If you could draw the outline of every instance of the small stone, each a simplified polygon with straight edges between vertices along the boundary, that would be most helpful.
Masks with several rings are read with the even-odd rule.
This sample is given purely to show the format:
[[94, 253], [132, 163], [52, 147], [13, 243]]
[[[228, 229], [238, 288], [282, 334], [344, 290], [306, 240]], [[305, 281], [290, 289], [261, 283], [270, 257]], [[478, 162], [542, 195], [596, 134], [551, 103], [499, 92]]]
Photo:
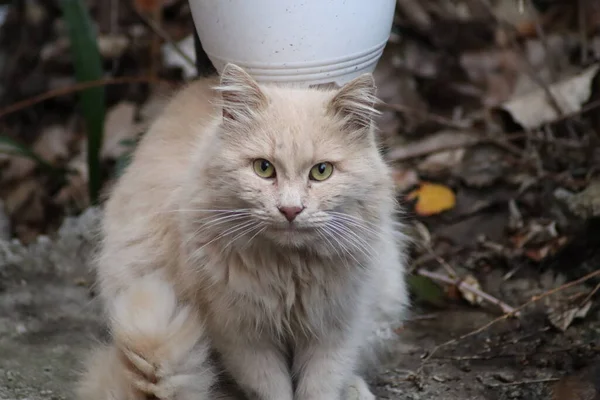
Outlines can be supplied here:
[[22, 323], [18, 323], [17, 325], [16, 323], [15, 329], [19, 334], [23, 334], [27, 332], [27, 330], [26, 326]]
[[493, 375], [494, 378], [499, 381], [505, 383], [509, 383], [514, 382], [515, 378], [514, 375], [508, 372], [498, 372]]

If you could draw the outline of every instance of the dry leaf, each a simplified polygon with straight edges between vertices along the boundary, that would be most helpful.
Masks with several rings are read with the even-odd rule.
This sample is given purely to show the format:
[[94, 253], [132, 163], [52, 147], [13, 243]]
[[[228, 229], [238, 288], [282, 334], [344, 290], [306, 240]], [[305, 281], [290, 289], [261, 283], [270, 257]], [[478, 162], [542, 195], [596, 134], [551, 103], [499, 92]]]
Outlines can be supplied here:
[[24, 178], [29, 175], [35, 170], [36, 164], [34, 161], [26, 157], [0, 154], [0, 181], [5, 184], [17, 181]]
[[22, 223], [33, 224], [42, 224], [45, 219], [45, 196], [42, 185], [32, 177], [25, 180], [21, 181], [10, 190], [4, 198], [6, 213], [10, 216], [12, 220], [17, 220]]
[[69, 162], [68, 167], [78, 173], [69, 174], [67, 178], [67, 182], [58, 192], [53, 198], [54, 203], [65, 208], [74, 208], [78, 210], [85, 209], [89, 204], [88, 179], [88, 167], [83, 152]]
[[[545, 91], [541, 88], [525, 95], [517, 97], [506, 102], [499, 107], [508, 112], [513, 118], [518, 123], [526, 129], [534, 129], [546, 123], [553, 122], [561, 116], [549, 100]], [[549, 89], [560, 110], [563, 115], [569, 115], [581, 111], [582, 106], [590, 97], [592, 90], [592, 81], [597, 74], [600, 67], [600, 64], [595, 64], [574, 77], [569, 78], [558, 82], [550, 86]]]
[[568, 239], [565, 237], [560, 237], [553, 240], [549, 243], [543, 246], [538, 248], [525, 251], [525, 255], [532, 260], [538, 262], [550, 256], [554, 255], [567, 243]]
[[67, 160], [69, 156], [69, 143], [73, 138], [72, 132], [67, 132], [64, 126], [58, 125], [46, 127], [34, 143], [32, 150], [43, 159], [52, 164], [56, 164]]
[[415, 206], [415, 211], [418, 215], [425, 216], [434, 215], [453, 208], [456, 203], [456, 198], [454, 192], [449, 188], [443, 185], [434, 183], [424, 182], [419, 188], [411, 192], [406, 197], [408, 201], [417, 198], [417, 202]]
[[[458, 289], [462, 295], [462, 297], [472, 305], [478, 305], [482, 303], [483, 299], [479, 296], [468, 290], [466, 290], [459, 284]], [[479, 290], [482, 290], [481, 286], [476, 277], [470, 274], [461, 281]]]
[[590, 309], [592, 305], [592, 301], [588, 300], [585, 304], [579, 306], [575, 306], [563, 308], [556, 310], [548, 310], [548, 318], [552, 325], [563, 332], [565, 332], [572, 323], [575, 318], [581, 319], [585, 318]]

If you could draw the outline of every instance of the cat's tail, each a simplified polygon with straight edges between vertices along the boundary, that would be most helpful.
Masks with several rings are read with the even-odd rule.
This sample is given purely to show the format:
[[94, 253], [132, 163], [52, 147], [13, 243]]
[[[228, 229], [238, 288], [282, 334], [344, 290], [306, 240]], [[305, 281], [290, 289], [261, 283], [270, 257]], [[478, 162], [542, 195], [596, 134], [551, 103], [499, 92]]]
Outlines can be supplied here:
[[78, 397], [82, 400], [132, 400], [154, 398], [165, 400], [209, 400], [211, 387], [215, 379], [215, 374], [209, 362], [209, 346], [202, 323], [196, 313], [189, 307], [178, 304], [175, 294], [168, 281], [158, 275], [151, 275], [141, 279], [115, 299], [110, 312], [113, 344], [96, 349], [87, 363], [87, 369], [78, 385]]

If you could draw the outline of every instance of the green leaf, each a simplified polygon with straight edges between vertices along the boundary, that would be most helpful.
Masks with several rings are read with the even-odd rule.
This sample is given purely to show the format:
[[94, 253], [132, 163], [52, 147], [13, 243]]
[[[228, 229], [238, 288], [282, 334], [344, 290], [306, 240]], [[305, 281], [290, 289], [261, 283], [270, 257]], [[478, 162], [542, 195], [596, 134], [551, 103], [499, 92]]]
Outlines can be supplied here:
[[430, 279], [419, 275], [412, 274], [407, 276], [407, 283], [411, 292], [416, 296], [418, 300], [428, 303], [435, 306], [441, 307], [445, 305], [445, 299], [446, 297], [443, 289]]
[[[78, 82], [96, 81], [102, 79], [103, 72], [101, 59], [97, 44], [95, 31], [84, 1], [80, 0], [61, 0], [62, 11], [68, 28], [71, 46], [75, 67], [75, 73]], [[102, 181], [100, 166], [100, 153], [103, 137], [105, 113], [105, 92], [104, 87], [93, 87], [80, 92], [80, 104], [86, 124], [88, 139], [89, 192], [92, 203], [97, 203]]]

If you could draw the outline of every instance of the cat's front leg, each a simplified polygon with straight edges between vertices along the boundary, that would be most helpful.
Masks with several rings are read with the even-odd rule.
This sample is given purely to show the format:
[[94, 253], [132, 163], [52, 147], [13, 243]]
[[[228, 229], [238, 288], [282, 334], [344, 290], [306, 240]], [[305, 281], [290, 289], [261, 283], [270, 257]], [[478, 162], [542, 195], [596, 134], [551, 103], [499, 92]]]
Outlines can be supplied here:
[[293, 400], [293, 393], [291, 377], [285, 354], [274, 344], [267, 341], [225, 340], [221, 338], [216, 341], [216, 345], [220, 354], [222, 362], [226, 369], [249, 399], [254, 400]]
[[[319, 341], [315, 340], [300, 348], [294, 356], [293, 373], [298, 383], [295, 391], [294, 400], [336, 400], [341, 399], [345, 396], [362, 400], [373, 398], [366, 385], [360, 378], [354, 375], [354, 371], [358, 354], [358, 349], [355, 341], [350, 338], [337, 336], [328, 337]], [[362, 381], [357, 388], [352, 387], [357, 379]]]

